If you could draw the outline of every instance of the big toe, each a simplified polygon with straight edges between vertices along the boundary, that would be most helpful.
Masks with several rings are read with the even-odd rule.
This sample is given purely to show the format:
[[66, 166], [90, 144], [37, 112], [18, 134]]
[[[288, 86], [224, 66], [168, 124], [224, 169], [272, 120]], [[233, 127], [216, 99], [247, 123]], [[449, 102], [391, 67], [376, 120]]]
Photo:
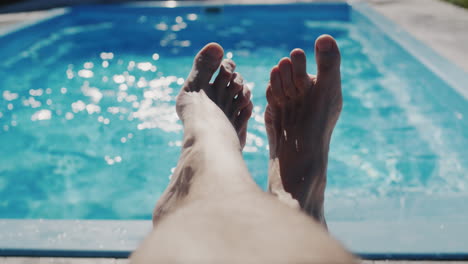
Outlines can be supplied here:
[[335, 78], [339, 77], [340, 73], [340, 53], [336, 42], [332, 36], [328, 35], [321, 35], [316, 41], [315, 45], [315, 49], [317, 68], [317, 80], [322, 79]]
[[220, 65], [223, 57], [224, 52], [222, 47], [216, 43], [209, 43], [199, 51], [194, 60], [192, 69], [189, 75], [185, 84], [184, 89], [186, 92], [193, 91], [197, 92], [202, 89], [206, 89], [209, 87], [209, 83], [213, 75]]

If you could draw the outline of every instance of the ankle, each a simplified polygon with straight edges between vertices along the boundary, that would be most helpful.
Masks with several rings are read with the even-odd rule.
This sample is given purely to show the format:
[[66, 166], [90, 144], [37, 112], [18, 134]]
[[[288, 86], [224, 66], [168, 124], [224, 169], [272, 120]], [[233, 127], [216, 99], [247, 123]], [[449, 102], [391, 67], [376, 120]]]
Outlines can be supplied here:
[[219, 120], [208, 120], [204, 119], [197, 122], [184, 123], [184, 134], [183, 147], [197, 145], [200, 150], [206, 150], [204, 151], [212, 150], [216, 155], [222, 152], [230, 151], [241, 152], [241, 147], [239, 139], [231, 123], [225, 122], [220, 123]]

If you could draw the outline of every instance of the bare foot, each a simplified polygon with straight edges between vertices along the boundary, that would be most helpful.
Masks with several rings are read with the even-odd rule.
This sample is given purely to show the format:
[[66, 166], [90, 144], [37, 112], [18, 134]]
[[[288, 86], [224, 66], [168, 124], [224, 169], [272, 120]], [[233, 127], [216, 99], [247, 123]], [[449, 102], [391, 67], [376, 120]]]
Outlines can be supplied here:
[[340, 55], [338, 47], [332, 36], [324, 35], [317, 39], [315, 46], [316, 61], [318, 69], [317, 76], [308, 75], [306, 71], [306, 59], [304, 51], [296, 49], [292, 51], [289, 58], [284, 58], [271, 70], [271, 80], [266, 92], [268, 103], [265, 114], [265, 119], [270, 148], [270, 162], [269, 185], [270, 191], [278, 196], [286, 192], [299, 202], [300, 207], [317, 220], [326, 226], [323, 209], [329, 146], [331, 135], [342, 109], [342, 98], [340, 74]]
[[[202, 185], [205, 189], [221, 191], [224, 187], [210, 188], [217, 184], [216, 178], [226, 175], [221, 171], [226, 170], [232, 159], [241, 159], [240, 150], [245, 146], [247, 123], [251, 115], [253, 106], [250, 97], [250, 92], [243, 84], [241, 76], [234, 72], [235, 63], [227, 59], [222, 62], [223, 50], [217, 43], [209, 43], [195, 57], [193, 67], [177, 98], [176, 105], [177, 113], [184, 125], [184, 139], [180, 159], [168, 187], [157, 203], [153, 215], [153, 224], [182, 204], [190, 193], [201, 193], [211, 196], [208, 191], [200, 192], [195, 191], [201, 186], [192, 186], [195, 171], [205, 170], [201, 175], [208, 175], [206, 179], [210, 179]], [[220, 71], [213, 84], [208, 83], [221, 64]], [[231, 185], [230, 181], [245, 180], [241, 178], [230, 177], [222, 181]], [[240, 168], [230, 168], [232, 172]]]
[[[223, 51], [222, 47], [215, 43], [210, 43], [203, 48], [195, 57], [193, 67], [186, 81], [179, 94], [177, 104], [178, 115], [183, 122], [186, 115], [191, 113], [182, 113], [185, 109], [184, 99], [188, 93], [203, 91], [224, 113], [234, 127], [239, 139], [242, 149], [245, 145], [248, 120], [252, 113], [253, 105], [250, 99], [251, 92], [243, 83], [243, 78], [239, 73], [234, 72], [236, 65], [232, 60], [226, 59], [221, 62]], [[219, 73], [213, 83], [209, 83], [210, 79], [219, 67]]]

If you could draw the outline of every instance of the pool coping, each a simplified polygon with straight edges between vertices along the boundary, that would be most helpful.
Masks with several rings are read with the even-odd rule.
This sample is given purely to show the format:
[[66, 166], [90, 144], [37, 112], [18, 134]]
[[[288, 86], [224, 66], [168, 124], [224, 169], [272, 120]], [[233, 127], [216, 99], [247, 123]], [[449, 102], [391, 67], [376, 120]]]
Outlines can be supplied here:
[[444, 81], [452, 87], [462, 96], [466, 99], [468, 99], [468, 74], [460, 67], [436, 52], [431, 48], [404, 30], [398, 25], [378, 12], [374, 10], [367, 3], [360, 1], [350, 3], [353, 9], [361, 13], [394, 41], [401, 46]]
[[60, 16], [65, 15], [68, 11], [69, 13], [70, 8], [66, 7], [63, 8], [57, 8], [46, 11], [41, 11], [41, 13], [45, 15], [37, 19], [33, 19], [26, 21], [12, 24], [1, 27], [0, 28], [0, 37], [6, 35], [10, 34], [23, 29], [34, 25], [54, 18]]
[[[98, 257], [111, 257], [126, 258], [138, 245], [151, 229], [151, 221], [145, 220], [30, 220], [0, 219], [0, 256]], [[447, 239], [463, 237], [468, 238], [468, 222], [444, 222], [443, 229], [438, 221], [428, 222], [419, 221], [410, 223], [394, 221], [370, 222], [336, 222], [328, 222], [332, 234], [337, 237], [356, 254], [367, 259], [422, 259], [455, 260], [468, 259], [468, 249], [462, 247], [468, 244], [468, 240], [455, 242], [458, 248], [465, 252], [445, 250], [427, 252], [422, 248], [416, 253], [409, 253], [405, 248], [420, 243], [424, 245], [429, 240], [433, 241], [443, 249]], [[468, 93], [459, 88], [464, 84], [468, 84], [468, 77], [460, 68], [441, 56], [406, 32], [363, 2], [347, 2], [352, 8], [365, 16], [381, 30], [405, 49], [464, 97], [468, 99]], [[67, 13], [70, 8], [59, 8], [47, 11], [48, 15], [37, 20], [21, 23], [0, 31], [0, 36], [8, 34]], [[122, 6], [138, 6], [165, 7], [163, 3], [139, 2], [141, 3], [122, 4]], [[177, 5], [186, 7], [195, 6], [210, 6], [217, 3], [182, 2]], [[408, 237], [404, 238], [392, 236], [397, 231], [406, 230]], [[391, 238], [379, 244], [374, 242], [380, 239]], [[369, 229], [378, 231], [373, 233], [362, 231]], [[286, 5], [293, 5], [298, 3], [286, 3]]]
[[[24, 220], [2, 219], [0, 223], [0, 256], [61, 257], [102, 257], [127, 258], [151, 230], [153, 224], [148, 220]], [[439, 222], [425, 222], [421, 221], [411, 222], [387, 221], [369, 222], [340, 222], [335, 221], [327, 223], [333, 236], [339, 237], [341, 242], [359, 256], [365, 259], [381, 260], [386, 259], [418, 260], [422, 259], [441, 260], [459, 260], [468, 259], [468, 252], [460, 252], [447, 250], [447, 242], [451, 237], [464, 236], [467, 241], [466, 223], [444, 222], [443, 229]], [[428, 252], [423, 249], [427, 241], [431, 241], [442, 249], [436, 252]], [[402, 232], [402, 229], [408, 235], [404, 237], [394, 236], [395, 232]], [[419, 246], [419, 251], [409, 252], [405, 248]], [[382, 252], [383, 248], [392, 248], [386, 252]], [[373, 232], [361, 232], [364, 230], [373, 230]]]

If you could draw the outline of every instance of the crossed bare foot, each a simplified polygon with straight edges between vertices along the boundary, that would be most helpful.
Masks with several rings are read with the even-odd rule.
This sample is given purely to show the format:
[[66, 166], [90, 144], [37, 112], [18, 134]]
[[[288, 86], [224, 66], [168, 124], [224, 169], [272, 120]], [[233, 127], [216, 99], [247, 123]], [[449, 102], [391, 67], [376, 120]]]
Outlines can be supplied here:
[[[315, 49], [318, 76], [308, 75], [306, 71], [306, 59], [304, 51], [297, 49], [292, 51], [289, 58], [284, 58], [272, 69], [270, 82], [266, 92], [268, 103], [265, 114], [266, 127], [269, 140], [270, 152], [269, 191], [286, 201], [289, 194], [299, 202], [299, 206], [318, 221], [326, 226], [323, 210], [324, 194], [326, 183], [326, 174], [329, 146], [331, 135], [342, 109], [342, 98], [340, 74], [340, 55], [338, 47], [334, 39], [327, 35], [323, 35], [316, 40]], [[293, 199], [289, 199], [289, 203], [294, 205]]]
[[[179, 205], [195, 187], [191, 185], [196, 170], [201, 170], [208, 166], [215, 170], [222, 170], [226, 162], [230, 161], [230, 157], [240, 152], [245, 145], [246, 139], [247, 122], [251, 115], [253, 107], [250, 97], [250, 91], [244, 86], [242, 78], [238, 73], [234, 73], [235, 65], [232, 60], [223, 60], [223, 48], [215, 43], [210, 43], [200, 50], [194, 60], [193, 67], [176, 100], [176, 111], [184, 126], [184, 141], [180, 159], [167, 189], [158, 201], [153, 214], [153, 224]], [[220, 71], [214, 82], [210, 83], [211, 78], [219, 67]], [[213, 160], [217, 155], [218, 159], [218, 164], [205, 164]], [[209, 184], [205, 184], [204, 188], [209, 188]], [[219, 150], [219, 146], [223, 146], [223, 150]], [[229, 156], [229, 158], [218, 158], [221, 157]]]
[[[236, 65], [232, 60], [228, 59], [222, 60], [223, 54], [223, 48], [216, 43], [209, 43], [195, 56], [193, 67], [178, 96], [176, 106], [178, 115], [184, 123], [188, 115], [193, 115], [193, 109], [186, 109], [187, 104], [193, 104], [193, 98], [190, 100], [190, 93], [197, 93], [201, 92], [207, 95], [224, 113], [234, 127], [240, 142], [241, 148], [245, 147], [248, 120], [252, 113], [253, 105], [250, 99], [251, 92], [243, 83], [243, 78], [239, 73], [234, 72]], [[216, 77], [213, 83], [209, 83], [210, 79], [219, 67], [219, 73]]]

